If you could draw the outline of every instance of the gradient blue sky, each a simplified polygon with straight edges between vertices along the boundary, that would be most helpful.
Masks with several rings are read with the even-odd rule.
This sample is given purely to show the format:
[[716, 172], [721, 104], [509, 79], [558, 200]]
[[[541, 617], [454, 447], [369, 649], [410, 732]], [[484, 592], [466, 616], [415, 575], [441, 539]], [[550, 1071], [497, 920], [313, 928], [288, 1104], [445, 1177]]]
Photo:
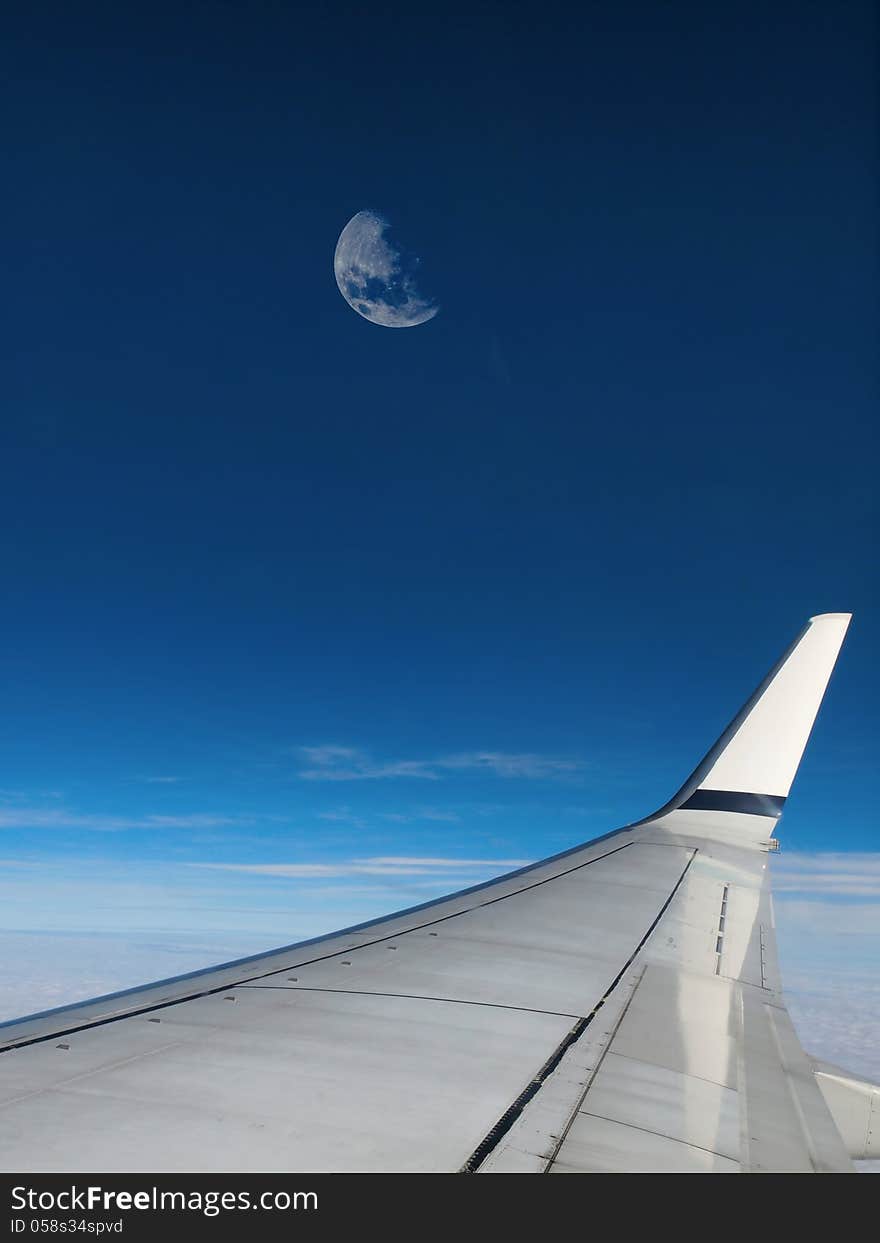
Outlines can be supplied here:
[[[833, 928], [836, 910], [866, 965], [880, 944], [876, 817], [876, 137], [869, 4], [495, 4], [457, 13], [446, 7], [257, 4], [35, 5], [7, 16], [2, 54], [6, 168], [0, 553], [4, 594], [0, 742], [1, 929], [28, 973], [7, 982], [7, 1014], [305, 935], [415, 902], [609, 830], [665, 802], [811, 613], [853, 610], [855, 619], [784, 819], [793, 928]], [[443, 308], [431, 323], [401, 332], [372, 326], [347, 308], [332, 279], [332, 251], [342, 225], [365, 207], [382, 210], [420, 249], [423, 287]]]

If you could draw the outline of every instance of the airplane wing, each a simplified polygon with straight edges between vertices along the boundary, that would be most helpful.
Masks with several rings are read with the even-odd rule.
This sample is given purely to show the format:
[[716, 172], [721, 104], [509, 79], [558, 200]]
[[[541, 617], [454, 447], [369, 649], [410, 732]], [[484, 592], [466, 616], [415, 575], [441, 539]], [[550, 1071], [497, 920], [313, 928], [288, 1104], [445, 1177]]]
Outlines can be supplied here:
[[831, 1171], [851, 1169], [854, 1143], [843, 1138], [785, 1009], [777, 965], [768, 866], [776, 826], [849, 622], [849, 614], [814, 617], [673, 800], [647, 819], [480, 886], [324, 937], [0, 1026], [0, 1168], [12, 1171], [694, 1171]]

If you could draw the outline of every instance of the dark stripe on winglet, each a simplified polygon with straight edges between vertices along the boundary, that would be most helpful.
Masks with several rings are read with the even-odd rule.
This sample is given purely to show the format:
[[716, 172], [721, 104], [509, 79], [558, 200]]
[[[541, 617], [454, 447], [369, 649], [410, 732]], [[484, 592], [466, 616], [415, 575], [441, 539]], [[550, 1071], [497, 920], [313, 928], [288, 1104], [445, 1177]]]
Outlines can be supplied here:
[[752, 793], [706, 789], [698, 789], [681, 805], [680, 810], [690, 810], [721, 811], [766, 816], [776, 818], [781, 816], [786, 797]]

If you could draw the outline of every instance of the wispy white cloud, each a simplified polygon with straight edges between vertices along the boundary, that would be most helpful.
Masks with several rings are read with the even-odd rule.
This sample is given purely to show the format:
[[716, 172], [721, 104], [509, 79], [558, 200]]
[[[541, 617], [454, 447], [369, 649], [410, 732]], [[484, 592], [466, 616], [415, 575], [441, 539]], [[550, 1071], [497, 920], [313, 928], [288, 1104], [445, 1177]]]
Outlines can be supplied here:
[[303, 779], [343, 781], [397, 777], [403, 777], [436, 780], [438, 775], [426, 761], [404, 761], [382, 762], [373, 760], [365, 753], [354, 748], [329, 746], [307, 746], [300, 748], [305, 757], [307, 766], [298, 773]]
[[187, 867], [301, 879], [355, 876], [430, 876], [448, 872], [454, 873], [463, 869], [501, 870], [521, 867], [532, 861], [521, 859], [470, 859], [412, 856], [378, 856], [366, 858], [326, 863], [266, 863], [256, 864], [234, 863], [189, 863]]
[[380, 818], [387, 821], [398, 824], [407, 824], [422, 820], [450, 823], [459, 823], [461, 819], [460, 815], [454, 811], [437, 808], [430, 807], [419, 807], [405, 813], [399, 812], [380, 813]]
[[357, 815], [348, 807], [342, 807], [318, 814], [318, 819], [330, 822], [338, 823], [349, 824], [357, 828], [362, 828], [366, 827], [366, 822], [361, 816]]
[[[461, 818], [456, 812], [431, 806], [417, 806], [406, 811], [384, 812], [375, 813], [375, 819], [398, 825], [410, 824], [422, 821], [453, 823], [459, 823]], [[357, 813], [348, 804], [317, 813], [317, 819], [334, 823], [348, 824], [359, 829], [366, 829], [370, 819]]]
[[498, 752], [472, 752], [446, 757], [435, 762], [442, 768], [456, 770], [478, 770], [491, 773], [500, 777], [533, 779], [559, 777], [577, 773], [584, 768], [584, 761], [567, 758], [548, 757], [529, 753], [517, 754]]
[[367, 861], [375, 865], [399, 866], [416, 866], [431, 868], [502, 867], [511, 867], [524, 866], [533, 861], [526, 859], [487, 859], [409, 856], [376, 856]]
[[0, 790], [0, 801], [16, 803], [24, 802], [29, 804], [35, 798], [56, 800], [62, 798], [62, 792], [55, 790], [49, 790], [27, 791], [4, 788]]
[[137, 827], [180, 828], [208, 828], [236, 826], [250, 822], [254, 817], [236, 816], [222, 816], [209, 813], [194, 813], [179, 815], [147, 815]]
[[825, 852], [810, 854], [794, 852], [783, 852], [773, 865], [773, 889], [778, 895], [791, 893], [856, 898], [880, 897], [880, 852], [851, 853]]
[[833, 900], [792, 898], [785, 894], [776, 896], [775, 906], [782, 919], [784, 915], [787, 926], [802, 935], [819, 936], [880, 937], [880, 902], [862, 901], [841, 901], [836, 893]]
[[377, 760], [361, 749], [335, 745], [300, 747], [307, 766], [298, 771], [300, 777], [309, 780], [345, 781], [390, 778], [411, 778], [436, 781], [449, 772], [480, 772], [504, 778], [544, 779], [570, 776], [584, 769], [584, 761], [568, 758], [548, 757], [530, 753], [510, 753], [490, 751], [465, 752], [426, 760]]
[[142, 776], [135, 779], [148, 784], [176, 784], [181, 782], [183, 778], [176, 776], [163, 776]]
[[75, 812], [59, 808], [18, 806], [9, 808], [0, 808], [0, 829], [7, 828], [78, 829], [100, 832], [112, 832], [135, 829], [193, 829], [226, 827], [248, 823], [251, 817], [219, 815], [211, 813], [195, 813], [175, 815], [148, 815], [135, 817]]

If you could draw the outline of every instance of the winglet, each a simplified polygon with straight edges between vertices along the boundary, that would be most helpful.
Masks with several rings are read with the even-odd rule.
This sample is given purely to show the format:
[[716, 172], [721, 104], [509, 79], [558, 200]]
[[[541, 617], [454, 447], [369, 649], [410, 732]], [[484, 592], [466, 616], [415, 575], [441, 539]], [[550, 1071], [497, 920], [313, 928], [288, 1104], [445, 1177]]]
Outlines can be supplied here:
[[729, 811], [779, 817], [788, 795], [851, 618], [850, 613], [830, 613], [812, 617], [802, 633], [777, 664], [664, 811], [671, 809]]

